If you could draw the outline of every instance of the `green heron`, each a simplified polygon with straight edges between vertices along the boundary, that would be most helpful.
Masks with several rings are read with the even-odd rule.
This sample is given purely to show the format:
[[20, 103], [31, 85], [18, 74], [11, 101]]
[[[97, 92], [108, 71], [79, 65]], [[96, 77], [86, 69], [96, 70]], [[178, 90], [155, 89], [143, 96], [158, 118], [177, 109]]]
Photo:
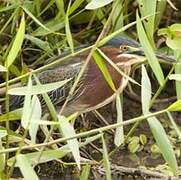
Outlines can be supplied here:
[[[69, 115], [74, 112], [84, 112], [94, 110], [99, 108], [109, 103], [114, 100], [115, 96], [115, 92], [111, 88], [106, 81], [103, 75], [93, 58], [89, 62], [89, 63], [84, 73], [79, 82], [76, 90], [74, 94], [69, 101], [64, 111], [64, 115]], [[45, 70], [37, 74], [38, 79], [39, 78], [40, 82], [44, 84], [47, 83], [55, 82], [70, 78], [72, 78], [71, 81], [64, 86], [49, 93], [51, 99], [54, 105], [62, 105], [68, 95], [69, 91], [83, 64], [89, 52], [89, 50], [79, 55], [60, 65], [47, 70]], [[108, 42], [106, 45], [100, 48], [102, 52], [112, 60], [125, 74], [129, 75], [131, 70], [132, 65], [142, 62], [144, 58], [144, 54], [139, 44], [135, 41], [126, 37], [117, 37]], [[128, 79], [120, 75], [110, 64], [105, 61], [108, 70], [112, 78], [114, 84], [119, 93], [123, 91], [127, 84]], [[23, 103], [23, 97], [17, 96], [10, 96], [10, 110], [22, 107]], [[126, 47], [131, 47], [138, 48], [138, 50], [131, 51]], [[4, 111], [4, 106], [2, 106], [2, 111]]]

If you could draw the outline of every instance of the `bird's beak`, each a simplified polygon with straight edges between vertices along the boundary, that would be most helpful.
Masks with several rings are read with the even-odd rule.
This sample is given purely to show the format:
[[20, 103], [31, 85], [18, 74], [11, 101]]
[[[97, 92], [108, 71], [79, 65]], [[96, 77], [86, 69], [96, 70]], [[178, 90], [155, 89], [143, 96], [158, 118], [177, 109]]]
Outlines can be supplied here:
[[[144, 51], [140, 48], [129, 48], [130, 50], [125, 53], [124, 54], [124, 55], [129, 57], [129, 56], [131, 57], [132, 55], [133, 60], [131, 61], [134, 61], [130, 64], [135, 64], [142, 63], [146, 61], [146, 57]], [[159, 62], [166, 64], [175, 64], [176, 62], [176, 61], [173, 57], [163, 54], [159, 53], [155, 53], [156, 57], [158, 58]]]

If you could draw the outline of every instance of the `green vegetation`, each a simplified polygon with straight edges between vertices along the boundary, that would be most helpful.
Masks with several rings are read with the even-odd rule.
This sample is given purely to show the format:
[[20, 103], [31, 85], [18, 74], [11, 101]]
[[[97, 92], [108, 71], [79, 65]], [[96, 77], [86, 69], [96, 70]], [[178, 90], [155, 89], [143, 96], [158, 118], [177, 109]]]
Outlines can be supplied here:
[[[145, 145], [149, 149], [149, 153], [159, 155], [163, 157], [165, 164], [160, 163], [152, 167], [153, 172], [157, 170], [167, 175], [181, 176], [180, 163], [181, 151], [180, 147], [181, 137], [181, 124], [176, 124], [180, 120], [176, 113], [181, 110], [181, 25], [177, 22], [181, 16], [176, 8], [181, 7], [181, 3], [173, 0], [173, 4], [169, 1], [163, 0], [159, 1], [133, 0], [126, 1], [120, 0], [51, 0], [47, 1], [35, 0], [8, 0], [0, 2], [0, 70], [1, 74], [0, 85], [1, 103], [5, 103], [5, 111], [0, 117], [0, 179], [9, 179], [16, 176], [15, 167], [20, 170], [24, 179], [39, 179], [36, 166], [52, 161], [56, 161], [62, 165], [70, 167], [77, 167], [80, 174], [80, 179], [88, 179], [95, 174], [90, 172], [96, 167], [104, 167], [106, 178], [111, 180], [114, 161], [110, 160], [118, 151], [122, 152], [122, 148], [126, 148], [127, 153], [136, 154], [145, 150]], [[110, 125], [102, 112], [101, 114], [96, 110], [89, 123], [86, 114], [81, 120], [78, 111], [65, 118], [61, 113], [68, 100], [76, 91], [77, 86], [92, 56], [107, 82], [116, 95], [115, 99], [116, 103], [117, 119]], [[106, 56], [100, 48], [105, 44], [118, 35], [126, 35], [140, 42], [147, 59], [140, 67], [133, 67], [133, 71], [138, 73], [139, 77], [133, 73], [130, 78], [120, 69], [116, 70], [129, 81], [129, 89], [135, 88], [141, 103], [139, 116], [133, 116], [129, 119], [125, 118], [124, 103], [125, 95], [117, 93], [111, 75], [105, 65], [105, 61], [117, 68], [110, 58]], [[57, 109], [49, 96], [49, 92], [61, 87], [70, 82], [71, 78], [52, 83], [42, 84], [37, 74], [67, 61], [71, 61], [74, 57], [88, 50], [89, 53], [79, 73], [73, 83], [62, 108]], [[23, 108], [10, 111], [10, 95], [24, 95]], [[155, 52], [161, 52], [174, 57], [175, 62], [170, 64], [158, 61]], [[143, 133], [139, 128], [142, 124], [146, 124], [151, 137]], [[160, 99], [165, 92], [167, 100], [165, 105]], [[93, 121], [96, 117], [102, 120], [103, 124], [96, 121], [96, 127]], [[20, 83], [27, 85], [22, 87], [12, 87]], [[158, 100], [161, 104], [159, 108], [154, 108]], [[86, 148], [93, 152], [89, 154]], [[82, 44], [87, 45], [79, 49]], [[91, 124], [85, 127], [85, 123]], [[167, 93], [170, 88], [171, 94]], [[70, 154], [73, 158], [71, 163]], [[48, 111], [44, 110], [44, 105]], [[152, 169], [145, 166], [144, 168]]]

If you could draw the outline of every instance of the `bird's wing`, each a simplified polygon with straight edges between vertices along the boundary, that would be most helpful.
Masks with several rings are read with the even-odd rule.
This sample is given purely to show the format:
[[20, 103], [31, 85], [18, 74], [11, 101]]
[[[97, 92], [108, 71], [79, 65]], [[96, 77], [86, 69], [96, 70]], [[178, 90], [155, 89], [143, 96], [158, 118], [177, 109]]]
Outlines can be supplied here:
[[[59, 105], [63, 104], [64, 101], [68, 95], [70, 89], [73, 83], [79, 72], [83, 62], [82, 61], [81, 57], [76, 57], [78, 58], [74, 58], [74, 60], [72, 63], [60, 65], [56, 67], [51, 69], [45, 70], [37, 74], [37, 76], [41, 83], [44, 84], [56, 82], [71, 78], [71, 80], [62, 87], [54, 90], [48, 93], [49, 96], [53, 104], [55, 105], [59, 104]], [[23, 106], [24, 98], [24, 96], [19, 96], [11, 95], [10, 98], [10, 111], [14, 110]], [[1, 112], [4, 113], [5, 111], [5, 104], [4, 102], [1, 106]], [[45, 103], [41, 95], [39, 95], [42, 106], [46, 105], [45, 104]], [[33, 80], [33, 84], [36, 84], [34, 78]]]

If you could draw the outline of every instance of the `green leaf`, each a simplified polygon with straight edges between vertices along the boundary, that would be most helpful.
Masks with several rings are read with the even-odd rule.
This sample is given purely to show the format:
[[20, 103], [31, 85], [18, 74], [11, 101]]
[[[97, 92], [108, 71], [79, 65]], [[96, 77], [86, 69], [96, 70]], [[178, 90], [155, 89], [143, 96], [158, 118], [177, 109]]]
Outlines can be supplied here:
[[102, 1], [98, 0], [93, 0], [88, 4], [86, 5], [85, 9], [93, 10], [99, 8], [100, 8], [109, 4], [114, 0], [100, 0]]
[[52, 53], [52, 49], [50, 47], [48, 42], [46, 41], [44, 41], [40, 39], [30, 35], [26, 34], [25, 37], [25, 38], [29, 40], [37, 46], [46, 52], [50, 54]]
[[[60, 130], [63, 136], [67, 138], [72, 136], [76, 135], [75, 131], [73, 127], [67, 120], [64, 116], [58, 116], [58, 119], [60, 123]], [[79, 144], [77, 139], [75, 138], [76, 139], [67, 140], [67, 143], [71, 151], [76, 162], [79, 169], [80, 169], [80, 159]]]
[[25, 179], [30, 179], [31, 177], [31, 180], [39, 180], [39, 179], [34, 170], [29, 161], [24, 155], [20, 154], [18, 155], [17, 155], [16, 159], [18, 167], [19, 167], [24, 178]]
[[159, 29], [157, 33], [159, 35], [157, 36], [165, 35], [169, 35], [170, 33], [170, 29], [168, 28], [163, 28]]
[[[39, 163], [43, 163], [48, 162], [53, 160], [62, 158], [66, 155], [71, 152], [71, 151], [68, 145], [65, 145], [60, 148], [55, 150], [46, 150], [42, 152], [33, 152], [25, 154], [23, 155], [27, 158], [28, 158], [32, 165], [37, 163], [37, 157], [39, 157], [41, 155], [39, 162]], [[96, 140], [101, 138], [101, 134], [96, 135], [91, 137], [85, 138], [87, 139], [83, 142], [79, 143], [80, 148], [81, 147], [85, 146], [90, 143]], [[13, 157], [9, 159], [8, 160], [8, 165], [11, 166], [12, 166], [13, 160], [14, 162], [14, 157]], [[14, 165], [17, 167], [17, 164]]]
[[[58, 81], [60, 82], [49, 83], [41, 85], [36, 85], [32, 86], [32, 91], [30, 92], [32, 96], [33, 95], [42, 94], [48, 92], [49, 92], [56, 89], [61, 87], [69, 81], [71, 80], [69, 78], [68, 80]], [[26, 95], [28, 90], [28, 87], [26, 86], [22, 87], [19, 87], [10, 89], [8, 92], [8, 94], [13, 95]]]
[[171, 74], [169, 77], [170, 81], [171, 80], [181, 81], [181, 74]]
[[38, 129], [39, 124], [35, 123], [37, 121], [41, 119], [42, 111], [40, 102], [37, 96], [35, 94], [32, 99], [30, 111], [31, 111], [31, 117], [30, 117], [31, 119], [29, 128], [29, 132], [31, 139], [31, 140], [35, 145], [36, 141], [36, 137]]
[[144, 29], [142, 24], [141, 21], [141, 20], [139, 16], [137, 11], [137, 30], [139, 39], [145, 53], [148, 60], [148, 62], [152, 69], [160, 85], [163, 86], [164, 78], [164, 76], [161, 68], [157, 58], [156, 59], [156, 55], [155, 55], [152, 47], [149, 42]]
[[83, 168], [82, 172], [80, 176], [80, 180], [88, 180], [90, 172], [91, 165], [87, 164], [83, 167]]
[[[1, 161], [0, 166], [0, 180], [2, 178], [3, 180], [4, 178], [3, 179], [2, 176], [5, 166], [5, 154], [1, 153], [0, 154], [0, 163]], [[1, 138], [5, 137], [7, 135], [7, 131], [5, 130], [0, 130], [0, 150], [1, 150], [5, 149], [3, 148]]]
[[0, 66], [0, 72], [7, 72], [7, 68], [1, 65]]
[[170, 30], [175, 32], [176, 31], [181, 31], [181, 23], [174, 23], [176, 24], [172, 24], [169, 28]]
[[[157, 0], [147, 1], [149, 0], [138, 0], [140, 12], [141, 12], [141, 17], [143, 17], [149, 15], [153, 15], [149, 17], [145, 20], [147, 21], [143, 21], [147, 36], [151, 45], [153, 46], [151, 47], [155, 47], [154, 43], [153, 36], [155, 29], [155, 20], [156, 10]], [[159, 15], [160, 14], [156, 15], [159, 16]]]
[[[179, 50], [174, 50], [174, 56], [177, 62], [178, 62], [175, 66], [175, 74], [181, 74], [181, 51]], [[181, 97], [181, 82], [177, 80], [176, 81], [176, 91], [177, 99], [180, 99]]]
[[32, 33], [33, 36], [44, 36], [53, 32], [60, 30], [64, 28], [65, 24], [63, 20], [64, 19], [56, 19], [54, 18], [50, 20], [43, 26], [45, 26], [52, 31], [48, 31], [44, 28], [40, 26], [39, 28], [38, 28], [33, 32]]
[[[42, 96], [49, 110], [50, 114], [52, 117], [52, 118], [54, 121], [57, 120], [57, 113], [55, 108], [48, 94], [47, 93], [43, 93]], [[37, 85], [41, 85], [41, 84], [38, 78], [34, 75], [34, 77], [36, 81]]]
[[113, 91], [116, 91], [116, 89], [111, 76], [107, 68], [105, 62], [104, 64], [104, 60], [101, 56], [96, 50], [93, 54], [93, 57], [95, 61], [102, 73], [109, 86], [110, 86]]
[[[116, 129], [114, 140], [114, 144], [117, 146], [120, 146], [124, 141], [124, 131], [123, 126], [121, 126], [117, 128]], [[123, 111], [121, 101], [120, 96], [118, 93], [116, 97], [116, 101], [117, 117], [117, 123], [119, 123], [123, 122]]]
[[17, 120], [21, 119], [22, 113], [22, 107], [21, 109], [17, 109], [13, 111], [9, 112], [5, 114], [0, 115], [0, 122], [8, 121], [7, 120], [8, 118], [9, 122], [11, 120], [12, 121], [13, 120]]
[[156, 9], [157, 13], [155, 19], [155, 27], [159, 27], [158, 26], [164, 14], [166, 8], [167, 2], [167, 0], [160, 0], [162, 1], [157, 1], [157, 5]]
[[50, 33], [52, 33], [52, 31], [44, 25], [31, 13], [27, 8], [23, 6], [22, 9], [23, 7], [23, 9], [29, 16], [30, 17], [39, 25], [41, 26], [39, 27], [41, 27], [46, 31]]
[[67, 40], [70, 47], [72, 53], [74, 53], [74, 46], [72, 36], [70, 29], [69, 20], [69, 12], [71, 4], [71, 1], [69, 1], [69, 2], [66, 14], [65, 19], [65, 28]]
[[180, 50], [181, 48], [181, 38], [179, 37], [173, 37], [175, 38], [170, 39], [172, 38], [167, 38], [166, 41], [167, 46], [174, 50]]
[[181, 109], [181, 99], [178, 100], [172, 104], [166, 109], [169, 111], [180, 111]]
[[167, 114], [171, 122], [174, 129], [178, 136], [178, 138], [181, 142], [181, 131], [175, 122], [170, 112], [167, 112]]
[[70, 6], [69, 15], [73, 13], [76, 9], [78, 9], [83, 2], [85, 0], [74, 0], [74, 1], [71, 7]]
[[171, 168], [175, 175], [177, 175], [178, 171], [177, 161], [175, 156], [174, 151], [166, 133], [160, 122], [158, 121], [156, 117], [150, 117], [152, 118], [148, 118], [148, 122], [151, 130], [156, 141], [157, 145], [159, 148], [165, 160]]
[[142, 69], [141, 84], [141, 94], [142, 110], [143, 114], [145, 115], [149, 113], [149, 108], [151, 97], [151, 85], [146, 69], [144, 65], [142, 65]]
[[121, 70], [120, 69], [112, 60], [108, 57], [99, 49], [97, 49], [97, 50], [104, 59], [121, 75], [126, 79], [133, 83], [134, 84], [140, 85], [139, 84], [139, 83], [135, 81], [135, 80], [130, 77], [125, 73]]
[[[158, 121], [156, 117], [152, 117], [147, 119], [148, 122], [153, 135], [162, 154], [164, 158], [169, 165], [172, 169], [175, 174], [177, 173], [177, 163], [173, 149], [167, 136], [160, 122]], [[142, 86], [142, 96], [141, 94], [142, 102], [142, 110], [144, 115], [149, 114], [149, 105], [151, 97], [151, 85], [145, 68], [143, 64], [142, 67], [142, 80], [141, 78]]]
[[[59, 13], [57, 14], [61, 14], [60, 15], [63, 16], [65, 15], [64, 6], [64, 1], [62, 1], [56, 0], [55, 3], [56, 1], [56, 5], [59, 11]], [[58, 15], [58, 16], [59, 16], [59, 15]]]
[[111, 174], [111, 168], [109, 160], [109, 157], [106, 145], [106, 142], [105, 142], [103, 134], [102, 133], [102, 138], [103, 152], [103, 158], [104, 166], [106, 173], [106, 178], [107, 180], [111, 180], [112, 179]]
[[6, 136], [7, 136], [7, 130], [0, 130], [0, 139]]
[[27, 92], [26, 90], [25, 96], [23, 108], [22, 112], [21, 123], [22, 127], [26, 129], [28, 128], [30, 122], [31, 108], [31, 99], [32, 85], [31, 74], [29, 77], [27, 88]]
[[14, 61], [17, 56], [19, 51], [20, 51], [24, 38], [25, 30], [25, 21], [24, 14], [23, 12], [19, 28], [15, 37], [14, 41], [7, 57], [7, 59], [5, 63], [7, 68], [9, 68], [10, 65], [13, 64]]

